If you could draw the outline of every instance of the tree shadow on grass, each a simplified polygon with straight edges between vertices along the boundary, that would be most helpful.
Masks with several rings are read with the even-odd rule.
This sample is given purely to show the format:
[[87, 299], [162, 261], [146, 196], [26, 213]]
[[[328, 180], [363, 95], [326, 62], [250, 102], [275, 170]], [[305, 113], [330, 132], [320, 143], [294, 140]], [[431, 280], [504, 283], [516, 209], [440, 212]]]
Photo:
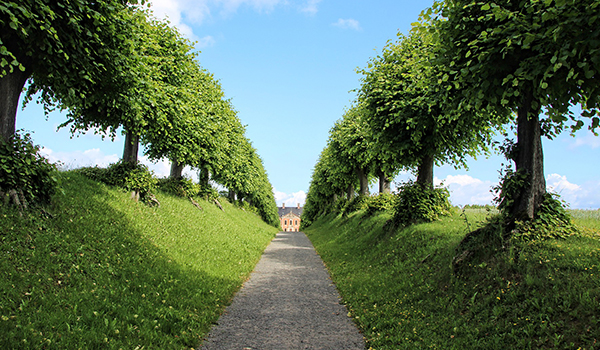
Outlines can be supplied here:
[[[34, 213], [29, 217], [21, 218], [9, 208], [1, 208], [3, 219], [0, 247], [4, 257], [0, 262], [0, 315], [1, 348], [134, 348], [139, 347], [169, 349], [193, 348], [201, 342], [240, 283], [236, 280], [212, 276], [207, 272], [181, 265], [170, 259], [168, 253], [145, 237], [139, 225], [112, 204], [127, 198], [105, 186], [72, 173], [60, 176], [71, 178], [63, 183], [65, 195], [57, 197], [50, 211], [53, 217], [43, 217]], [[142, 205], [127, 201], [125, 205]]]

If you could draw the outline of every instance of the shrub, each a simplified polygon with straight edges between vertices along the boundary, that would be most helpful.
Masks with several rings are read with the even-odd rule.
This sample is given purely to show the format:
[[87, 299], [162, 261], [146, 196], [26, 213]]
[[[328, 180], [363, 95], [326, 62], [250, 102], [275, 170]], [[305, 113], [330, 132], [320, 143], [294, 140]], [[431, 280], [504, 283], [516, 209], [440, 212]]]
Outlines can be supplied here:
[[198, 195], [200, 191], [200, 185], [187, 178], [179, 178], [177, 179], [169, 178], [158, 179], [158, 183], [157, 185], [159, 189], [167, 193], [180, 197], [192, 197]]
[[347, 203], [343, 210], [343, 214], [346, 215], [356, 211], [362, 210], [367, 208], [369, 197], [364, 195], [360, 195], [353, 198], [349, 201]]
[[94, 180], [102, 182], [108, 185], [122, 188], [129, 191], [135, 192], [136, 197], [144, 201], [148, 200], [154, 190], [156, 189], [158, 181], [154, 176], [153, 172], [150, 171], [147, 166], [139, 163], [136, 164], [120, 161], [119, 162], [111, 164], [105, 169], [94, 167], [81, 168], [74, 171], [84, 175]]
[[503, 176], [500, 184], [494, 188], [498, 196], [493, 200], [498, 204], [498, 208], [504, 221], [506, 227], [506, 231], [510, 238], [520, 241], [525, 241], [542, 240], [552, 238], [565, 238], [573, 234], [579, 233], [570, 216], [567, 212], [564, 205], [560, 200], [558, 194], [546, 193], [533, 219], [523, 221], [514, 219], [511, 213], [511, 209], [517, 196], [527, 185], [529, 181], [529, 176], [525, 173], [520, 171], [515, 173], [510, 166], [503, 170]]
[[449, 215], [452, 207], [449, 201], [450, 192], [445, 188], [435, 188], [419, 184], [409, 180], [408, 182], [398, 185], [398, 192], [394, 207], [394, 222], [398, 225], [405, 226], [416, 223], [433, 221], [444, 215]]
[[367, 203], [367, 212], [366, 210], [367, 215], [372, 215], [380, 211], [384, 211], [393, 210], [396, 196], [392, 194], [381, 193], [379, 194], [368, 198]]
[[20, 135], [19, 133], [15, 133], [8, 142], [0, 140], [0, 191], [6, 204], [11, 198], [14, 204], [23, 208], [27, 207], [28, 203], [35, 204], [44, 204], [49, 202], [52, 195], [58, 190], [58, 183], [55, 176], [56, 166], [51, 163], [39, 153], [41, 147], [34, 145], [29, 134]]

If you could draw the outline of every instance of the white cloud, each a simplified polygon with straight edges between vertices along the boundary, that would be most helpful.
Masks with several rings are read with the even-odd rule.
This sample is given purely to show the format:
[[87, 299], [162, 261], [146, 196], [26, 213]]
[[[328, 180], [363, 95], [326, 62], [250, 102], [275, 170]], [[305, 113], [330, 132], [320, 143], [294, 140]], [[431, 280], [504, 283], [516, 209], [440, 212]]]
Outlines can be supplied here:
[[305, 13], [307, 13], [311, 15], [315, 15], [318, 11], [318, 4], [322, 1], [320, 0], [307, 0], [305, 4], [301, 7], [301, 11]]
[[595, 149], [600, 147], [600, 137], [592, 134], [588, 132], [586, 135], [577, 135], [577, 136], [574, 143], [572, 143], [571, 148], [586, 147], [588, 147], [592, 149]]
[[451, 195], [450, 200], [453, 205], [480, 204], [478, 205], [493, 204], [494, 195], [490, 191], [491, 187], [495, 185], [495, 183], [478, 179], [465, 174], [460, 174], [458, 175], [448, 175], [444, 180], [436, 179], [433, 181], [438, 185], [442, 185], [450, 190]]
[[115, 154], [110, 155], [106, 155], [98, 148], [89, 149], [84, 151], [60, 152], [56, 152], [49, 148], [45, 147], [41, 149], [41, 153], [47, 157], [52, 163], [60, 162], [65, 169], [70, 169], [88, 166], [96, 166], [105, 167], [112, 163], [119, 161], [119, 156]]
[[281, 206], [285, 203], [289, 207], [298, 205], [298, 202], [302, 206], [304, 206], [306, 199], [306, 194], [304, 191], [300, 191], [290, 194], [274, 190], [274, 194], [277, 206]]
[[566, 176], [562, 176], [558, 174], [550, 174], [546, 176], [547, 188], [550, 191], [555, 192], [559, 194], [564, 191], [568, 193], [573, 193], [577, 192], [581, 190], [580, 186], [569, 182]]
[[206, 36], [198, 40], [197, 41], [197, 48], [201, 48], [213, 46], [216, 42], [216, 40], [211, 36]]
[[575, 184], [568, 181], [566, 176], [555, 174], [550, 174], [546, 176], [547, 187], [548, 191], [558, 194], [561, 200], [565, 201], [571, 208], [585, 209], [596, 208], [600, 208], [600, 198], [598, 195], [600, 192], [600, 181], [596, 180], [587, 182], [581, 185]]
[[353, 19], [341, 19], [341, 18], [337, 20], [339, 21], [333, 23], [332, 25], [343, 29], [345, 29], [362, 30], [358, 21]]

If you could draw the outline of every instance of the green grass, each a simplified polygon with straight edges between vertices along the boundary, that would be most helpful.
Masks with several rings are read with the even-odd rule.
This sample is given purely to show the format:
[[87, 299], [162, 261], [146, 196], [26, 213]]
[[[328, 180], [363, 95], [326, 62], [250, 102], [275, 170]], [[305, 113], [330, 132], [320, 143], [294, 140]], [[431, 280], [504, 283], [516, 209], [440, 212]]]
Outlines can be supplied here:
[[21, 217], [12, 208], [0, 207], [0, 349], [179, 349], [196, 347], [252, 270], [277, 230], [261, 221], [257, 216], [237, 209], [223, 199], [224, 213], [210, 203], [198, 200], [204, 210], [200, 211], [187, 200], [159, 194], [160, 207], [152, 208], [132, 201], [127, 193], [95, 182], [73, 173], [64, 173], [59, 176], [66, 194], [56, 196], [51, 207], [45, 209], [51, 216], [39, 212]]
[[305, 231], [326, 263], [349, 311], [366, 338], [368, 348], [381, 349], [600, 349], [600, 233], [597, 220], [586, 221], [576, 217], [574, 222], [587, 228], [583, 235], [566, 239], [515, 245], [506, 244], [505, 249], [489, 250], [489, 256], [454, 273], [452, 263], [456, 247], [468, 231], [480, 227], [489, 212], [473, 209], [447, 217], [437, 222], [412, 226], [392, 232], [382, 229], [390, 216], [384, 213], [368, 218], [361, 211], [346, 218], [331, 215], [321, 218]]

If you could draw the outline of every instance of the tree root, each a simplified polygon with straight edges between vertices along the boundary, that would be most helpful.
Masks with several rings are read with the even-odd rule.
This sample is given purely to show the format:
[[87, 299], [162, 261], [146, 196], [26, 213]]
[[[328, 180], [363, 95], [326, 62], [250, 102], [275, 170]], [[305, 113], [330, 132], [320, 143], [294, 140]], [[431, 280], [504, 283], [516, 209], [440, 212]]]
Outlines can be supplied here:
[[160, 207], [160, 203], [157, 199], [154, 194], [149, 194], [147, 199], [148, 205], [153, 206], [155, 206]]
[[2, 203], [6, 206], [11, 204], [18, 208], [21, 216], [23, 211], [29, 210], [29, 205], [22, 190], [11, 189], [6, 192], [0, 190], [0, 197], [2, 197]]
[[224, 212], [225, 211], [224, 209], [218, 200], [219, 199], [214, 199], [214, 203]]
[[203, 210], [203, 208], [191, 197], [189, 197], [190, 200], [192, 204], [196, 207], [201, 210]]

